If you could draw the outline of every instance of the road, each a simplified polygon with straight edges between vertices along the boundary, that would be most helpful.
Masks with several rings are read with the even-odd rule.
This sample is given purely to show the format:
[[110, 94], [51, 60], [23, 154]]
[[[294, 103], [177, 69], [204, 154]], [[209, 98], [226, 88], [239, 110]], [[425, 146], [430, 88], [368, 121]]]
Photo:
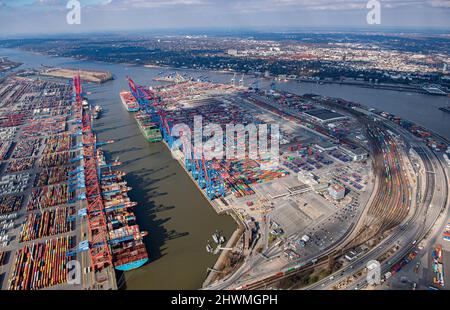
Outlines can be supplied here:
[[[386, 121], [377, 122], [367, 119], [366, 122], [373, 148], [374, 164], [377, 182], [372, 196], [363, 212], [349, 231], [340, 239], [327, 249], [313, 257], [308, 257], [289, 264], [280, 270], [268, 270], [260, 273], [256, 276], [244, 278], [246, 274], [261, 262], [264, 258], [260, 256], [247, 258], [241, 268], [231, 276], [220, 282], [212, 285], [208, 289], [253, 289], [264, 288], [281, 280], [313, 267], [312, 261], [319, 261], [325, 259], [332, 253], [336, 255], [342, 255], [343, 249], [348, 249], [348, 245], [356, 245], [361, 244], [375, 236], [385, 235], [383, 240], [375, 247], [358, 259], [352, 264], [311, 286], [307, 289], [330, 288], [349, 276], [354, 274], [356, 270], [361, 269], [369, 260], [378, 258], [397, 243], [400, 248], [394, 255], [391, 260], [401, 259], [412, 248], [412, 243], [417, 244], [427, 231], [425, 227], [433, 226], [441, 210], [445, 208], [446, 202], [437, 202], [431, 203], [435, 193], [434, 183], [437, 175], [443, 190], [447, 185], [441, 167], [434, 154], [415, 137], [401, 128]], [[403, 143], [416, 148], [425, 166], [425, 192], [423, 203], [416, 203], [422, 200], [420, 195], [412, 198], [413, 189], [410, 181], [414, 182], [408, 174], [407, 163], [402, 147]], [[270, 249], [265, 253], [270, 255], [274, 249]], [[355, 239], [355, 233], [361, 232]]]
[[[440, 161], [427, 147], [415, 147], [424, 164], [426, 178], [425, 181], [425, 192], [423, 202], [419, 207], [412, 218], [402, 225], [397, 227], [392, 235], [378, 246], [353, 262], [348, 266], [340, 270], [329, 277], [312, 285], [307, 289], [331, 289], [344, 280], [350, 277], [358, 271], [365, 269], [367, 261], [379, 258], [396, 244], [401, 247], [397, 252], [380, 265], [382, 274], [388, 272], [392, 266], [416, 248], [420, 241], [431, 229], [437, 220], [442, 211], [446, 210], [448, 190], [447, 176]], [[367, 282], [365, 277], [361, 277], [348, 286], [347, 289], [358, 289], [366, 286]], [[442, 232], [441, 228], [436, 230], [438, 233]]]

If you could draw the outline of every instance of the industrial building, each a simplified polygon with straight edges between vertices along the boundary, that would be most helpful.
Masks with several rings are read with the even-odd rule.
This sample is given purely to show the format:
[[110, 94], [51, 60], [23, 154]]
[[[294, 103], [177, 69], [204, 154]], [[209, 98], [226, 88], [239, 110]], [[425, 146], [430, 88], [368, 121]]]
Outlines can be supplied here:
[[360, 147], [354, 147], [352, 148], [342, 145], [338, 147], [342, 152], [351, 157], [353, 161], [361, 161], [368, 158], [368, 154], [367, 151]]
[[345, 187], [342, 186], [337, 184], [333, 184], [328, 188], [328, 192], [333, 199], [338, 200], [343, 199], [345, 196]]
[[338, 148], [336, 144], [331, 143], [330, 141], [325, 140], [321, 140], [315, 144], [315, 146], [318, 150], [323, 152], [328, 151], [336, 150]]
[[347, 117], [341, 114], [331, 110], [322, 108], [317, 108], [319, 109], [314, 109], [304, 112], [307, 116], [311, 117], [314, 121], [321, 123], [327, 123], [344, 120], [348, 118]]

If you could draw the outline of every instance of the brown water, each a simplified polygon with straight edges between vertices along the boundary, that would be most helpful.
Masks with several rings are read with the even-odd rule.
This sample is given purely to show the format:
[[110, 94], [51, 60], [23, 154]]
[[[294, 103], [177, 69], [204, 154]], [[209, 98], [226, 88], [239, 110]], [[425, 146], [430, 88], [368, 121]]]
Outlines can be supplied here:
[[124, 163], [123, 169], [128, 173], [126, 179], [133, 188], [130, 194], [130, 199], [139, 203], [135, 212], [141, 229], [149, 232], [146, 242], [151, 262], [140, 269], [124, 273], [128, 289], [194, 289], [199, 288], [206, 275], [206, 268], [213, 265], [217, 257], [206, 252], [205, 247], [207, 239], [211, 239], [210, 235], [217, 229], [222, 230], [229, 238], [235, 226], [231, 218], [227, 216], [218, 216], [177, 161], [173, 159], [166, 146], [162, 143], [151, 144], [145, 141], [132, 117], [114, 100], [110, 103], [92, 96], [94, 104], [101, 104], [106, 110], [105, 114], [98, 122], [96, 129], [101, 139], [115, 139], [116, 143], [112, 144], [105, 148], [113, 159], [117, 158]]

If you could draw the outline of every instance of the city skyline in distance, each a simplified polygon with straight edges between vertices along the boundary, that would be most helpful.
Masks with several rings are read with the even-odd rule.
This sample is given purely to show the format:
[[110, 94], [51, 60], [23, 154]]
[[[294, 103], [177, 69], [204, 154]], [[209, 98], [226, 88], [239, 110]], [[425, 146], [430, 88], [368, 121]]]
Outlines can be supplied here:
[[172, 29], [255, 29], [266, 31], [273, 29], [329, 28], [352, 29], [365, 29], [371, 31], [380, 31], [387, 28], [418, 29], [428, 30], [450, 28], [450, 0], [427, 0], [423, 1], [407, 0], [381, 0], [381, 25], [367, 25], [366, 17], [368, 12], [366, 0], [347, 0], [337, 1], [315, 0], [311, 1], [301, 0], [250, 0], [246, 1], [236, 0], [154, 0], [150, 1], [138, 0], [81, 0], [81, 23], [77, 25], [69, 25], [65, 19], [69, 11], [66, 7], [68, 0], [0, 0], [0, 27], [4, 36], [11, 35], [42, 34], [145, 30]]

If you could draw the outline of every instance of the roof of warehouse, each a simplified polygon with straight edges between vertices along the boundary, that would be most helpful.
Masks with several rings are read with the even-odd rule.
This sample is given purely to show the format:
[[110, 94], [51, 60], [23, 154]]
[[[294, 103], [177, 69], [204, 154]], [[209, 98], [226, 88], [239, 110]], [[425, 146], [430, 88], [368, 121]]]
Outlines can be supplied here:
[[342, 117], [346, 117], [345, 116], [336, 112], [326, 109], [321, 108], [319, 109], [315, 109], [308, 111], [304, 112], [307, 114], [320, 119], [323, 120], [328, 120]]

